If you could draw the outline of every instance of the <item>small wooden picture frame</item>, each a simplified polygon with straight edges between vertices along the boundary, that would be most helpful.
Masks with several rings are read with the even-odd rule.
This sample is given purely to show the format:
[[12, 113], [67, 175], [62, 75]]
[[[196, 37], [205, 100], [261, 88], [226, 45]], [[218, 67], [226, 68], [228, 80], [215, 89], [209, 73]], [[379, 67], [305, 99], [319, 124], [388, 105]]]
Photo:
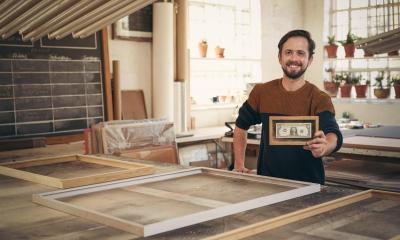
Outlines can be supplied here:
[[269, 119], [269, 145], [303, 145], [314, 137], [315, 132], [319, 130], [319, 116], [270, 116]]
[[112, 39], [126, 40], [140, 42], [152, 42], [152, 5], [143, 8], [119, 20], [112, 25]]

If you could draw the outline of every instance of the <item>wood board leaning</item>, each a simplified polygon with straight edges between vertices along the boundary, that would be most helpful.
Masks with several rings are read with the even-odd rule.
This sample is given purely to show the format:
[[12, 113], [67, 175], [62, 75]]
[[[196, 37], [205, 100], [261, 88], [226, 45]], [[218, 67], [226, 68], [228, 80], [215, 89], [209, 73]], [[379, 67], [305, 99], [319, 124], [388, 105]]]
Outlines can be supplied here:
[[152, 166], [144, 164], [136, 163], [101, 157], [82, 155], [66, 155], [60, 156], [36, 159], [0, 164], [0, 174], [59, 188], [68, 188], [111, 181], [146, 175], [153, 174], [155, 170]]
[[[305, 223], [306, 219], [312, 219], [312, 217], [320, 216], [324, 213], [331, 217], [331, 211], [347, 207], [353, 206], [351, 210], [364, 211], [351, 204], [363, 203], [364, 200], [368, 200], [375, 198], [385, 201], [383, 202], [374, 202], [366, 204], [365, 211], [359, 214], [347, 211], [346, 216], [349, 220], [338, 218], [334, 219], [328, 218], [327, 223], [328, 227], [319, 227], [324, 224], [320, 218], [314, 224], [295, 230], [296, 233], [308, 233], [312, 234], [308, 238], [332, 239], [327, 235], [336, 236], [335, 238], [352, 239], [382, 239], [380, 238], [372, 238], [360, 235], [353, 231], [348, 235], [344, 232], [339, 232], [338, 229], [345, 223], [347, 228], [352, 224], [358, 224], [357, 221], [370, 217], [365, 213], [368, 209], [381, 215], [380, 211], [387, 210], [392, 210], [395, 216], [397, 211], [393, 211], [394, 206], [398, 211], [400, 204], [400, 193], [375, 190], [367, 190], [362, 192], [357, 193], [317, 205], [293, 212], [252, 224], [223, 233], [206, 238], [206, 240], [234, 240], [248, 238], [264, 239], [260, 234], [269, 234], [273, 238], [280, 235], [272, 235], [270, 231], [286, 226], [293, 223], [300, 222]], [[400, 231], [397, 227], [397, 232], [389, 239], [397, 239], [400, 235]], [[292, 233], [287, 228], [283, 230], [289, 235]], [[307, 236], [301, 235], [305, 240]], [[377, 217], [381, 219], [382, 215]], [[318, 234], [323, 235], [318, 237]], [[366, 222], [361, 223], [365, 225]], [[394, 223], [395, 227], [396, 229], [396, 223]], [[296, 237], [292, 235], [290, 237]]]
[[175, 172], [129, 179], [66, 190], [37, 194], [33, 194], [33, 202], [74, 215], [142, 236], [149, 236], [245, 211], [320, 191], [320, 185], [316, 184], [233, 172], [207, 168], [194, 168]]

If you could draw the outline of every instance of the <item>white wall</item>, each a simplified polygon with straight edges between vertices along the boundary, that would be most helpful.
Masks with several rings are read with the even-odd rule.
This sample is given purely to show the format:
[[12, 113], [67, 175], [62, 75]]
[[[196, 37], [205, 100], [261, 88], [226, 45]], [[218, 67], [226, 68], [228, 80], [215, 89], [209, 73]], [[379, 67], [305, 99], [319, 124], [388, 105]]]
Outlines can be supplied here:
[[152, 44], [149, 42], [138, 42], [123, 40], [115, 40], [111, 39], [111, 28], [108, 29], [109, 35], [109, 43], [110, 65], [111, 72], [113, 72], [112, 65], [113, 60], [120, 60], [120, 68], [121, 88], [122, 90], [137, 89], [141, 89], [144, 91], [146, 107], [148, 115], [151, 116], [152, 110], [151, 108], [152, 104], [151, 100], [152, 74]]
[[303, 0], [296, 1], [290, 0], [261, 0], [261, 28], [262, 42], [261, 40], [262, 48], [262, 72], [263, 82], [282, 77], [282, 71], [278, 61], [278, 43], [281, 37], [290, 30], [302, 28], [304, 19], [303, 14]]
[[[277, 45], [280, 38], [287, 32], [294, 29], [301, 28], [310, 31], [317, 45], [313, 63], [309, 68], [306, 74], [306, 79], [315, 84], [322, 89], [323, 69], [323, 46], [324, 0], [261, 0], [262, 38], [262, 67], [263, 81], [268, 81], [282, 76], [282, 71], [278, 62], [278, 50]], [[149, 114], [151, 111], [151, 43], [145, 43], [117, 40], [112, 40], [110, 36], [109, 40], [110, 60], [120, 60], [121, 64], [121, 69], [122, 89], [143, 89], [145, 94], [146, 106]], [[340, 116], [342, 112], [347, 111], [354, 117], [366, 122], [396, 125], [400, 125], [400, 102], [388, 104], [348, 103], [334, 103], [337, 115]], [[221, 125], [226, 121], [231, 121], [234, 108], [228, 109], [197, 110], [192, 112], [192, 116], [196, 117], [196, 127], [203, 127]]]

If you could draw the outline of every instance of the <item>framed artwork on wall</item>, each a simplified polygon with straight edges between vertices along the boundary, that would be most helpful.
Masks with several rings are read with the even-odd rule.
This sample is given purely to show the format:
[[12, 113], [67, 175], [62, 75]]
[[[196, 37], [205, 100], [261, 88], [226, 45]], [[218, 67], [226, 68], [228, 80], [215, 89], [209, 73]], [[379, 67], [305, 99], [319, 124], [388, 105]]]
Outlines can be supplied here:
[[126, 40], [142, 42], [152, 42], [152, 5], [150, 5], [134, 13], [119, 20], [112, 25], [112, 39]]

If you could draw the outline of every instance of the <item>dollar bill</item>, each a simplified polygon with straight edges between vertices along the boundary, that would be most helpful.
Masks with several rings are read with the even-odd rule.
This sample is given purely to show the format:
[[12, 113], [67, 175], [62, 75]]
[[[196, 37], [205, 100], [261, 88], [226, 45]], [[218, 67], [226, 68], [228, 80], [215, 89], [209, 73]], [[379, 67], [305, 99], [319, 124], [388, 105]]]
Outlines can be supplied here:
[[285, 122], [287, 123], [276, 123], [276, 138], [282, 139], [289, 138], [312, 138], [312, 133], [311, 129], [312, 125], [311, 123], [291, 123]]

